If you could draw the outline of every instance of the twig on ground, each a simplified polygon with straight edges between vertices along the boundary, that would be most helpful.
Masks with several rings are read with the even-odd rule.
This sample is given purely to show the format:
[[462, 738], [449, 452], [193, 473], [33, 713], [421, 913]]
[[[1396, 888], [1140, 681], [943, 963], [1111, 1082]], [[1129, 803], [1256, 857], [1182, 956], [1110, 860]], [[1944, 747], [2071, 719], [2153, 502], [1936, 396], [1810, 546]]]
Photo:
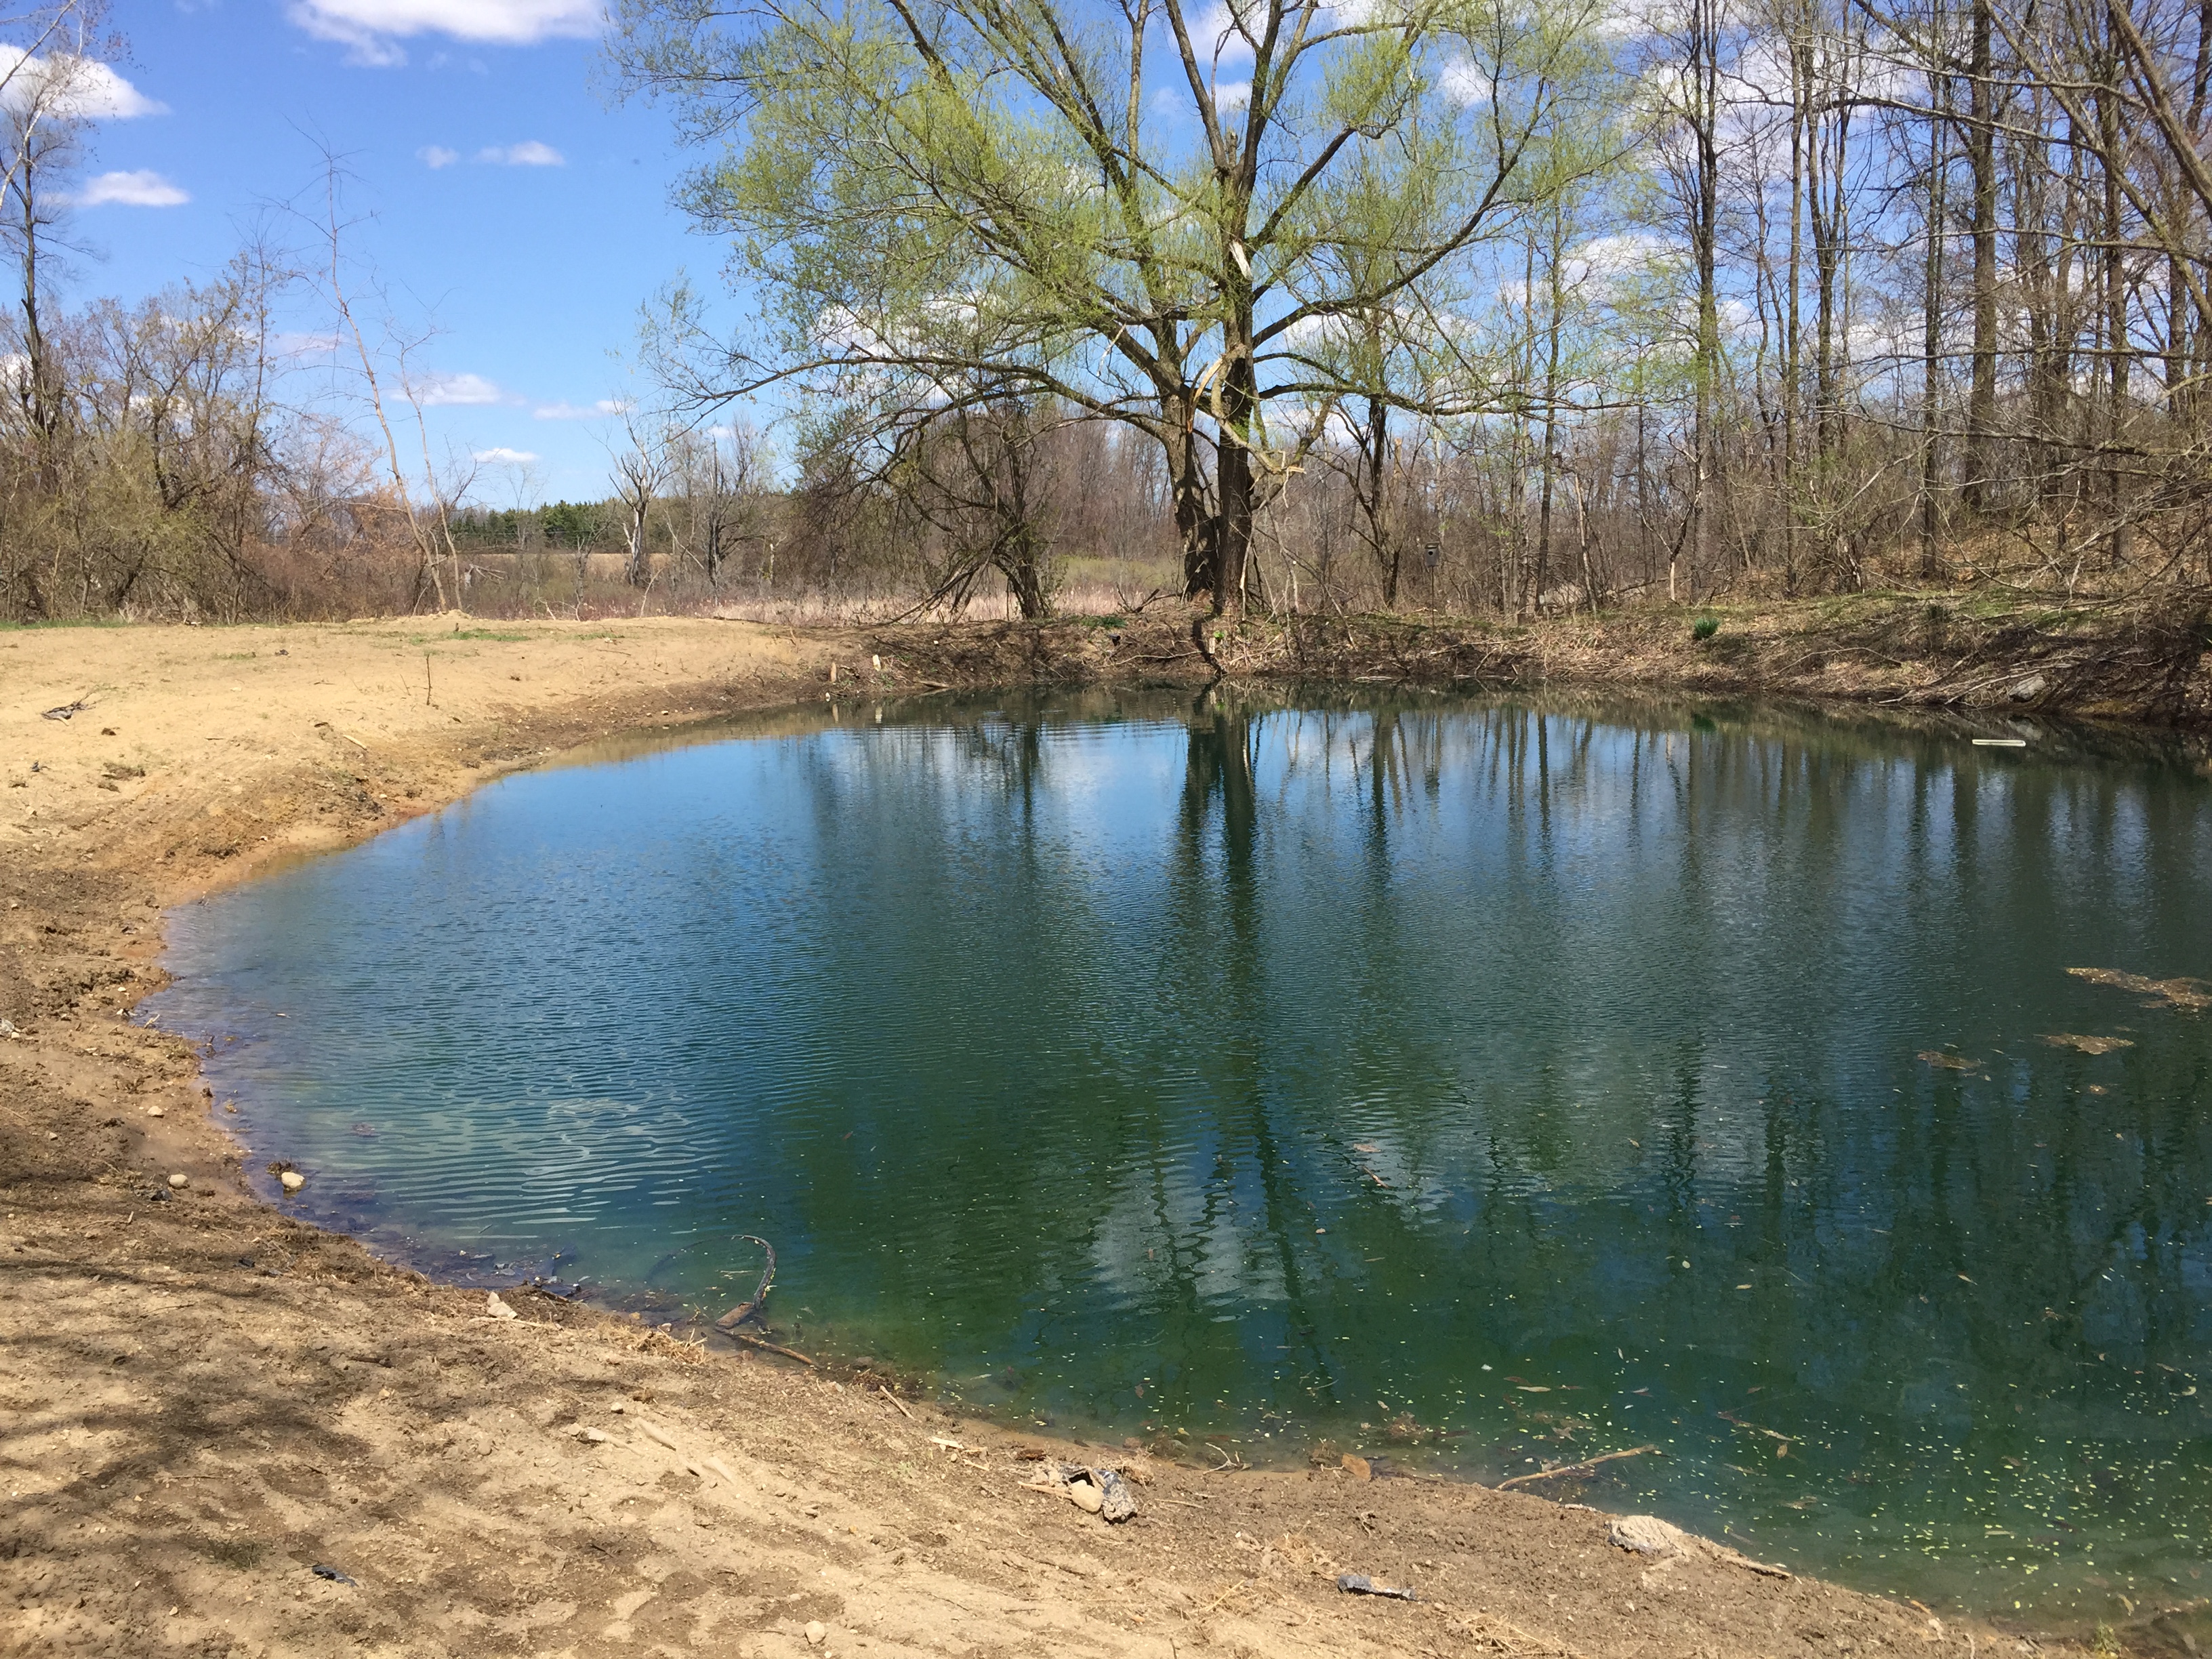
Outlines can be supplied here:
[[1523, 1485], [1556, 1478], [1584, 1474], [1593, 1472], [1598, 1466], [1618, 1460], [1633, 1457], [1658, 1450], [1656, 1444], [1647, 1444], [1639, 1447], [1601, 1455], [1580, 1462], [1548, 1468], [1510, 1478], [1498, 1483], [1497, 1490], [1505, 1490]]

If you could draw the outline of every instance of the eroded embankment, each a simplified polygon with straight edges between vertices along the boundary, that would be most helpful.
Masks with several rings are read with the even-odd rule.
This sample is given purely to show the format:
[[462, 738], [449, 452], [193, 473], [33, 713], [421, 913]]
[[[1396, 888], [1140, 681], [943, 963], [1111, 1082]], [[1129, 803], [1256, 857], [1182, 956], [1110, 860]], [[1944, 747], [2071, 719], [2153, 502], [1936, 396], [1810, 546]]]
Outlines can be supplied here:
[[[1698, 1551], [1657, 1562], [1613, 1547], [1602, 1515], [1522, 1494], [1325, 1469], [1265, 1475], [1120, 1448], [1109, 1453], [1138, 1481], [1139, 1517], [1117, 1528], [1028, 1487], [1017, 1439], [850, 1378], [833, 1382], [767, 1358], [701, 1353], [634, 1322], [517, 1291], [514, 1319], [494, 1318], [483, 1293], [435, 1285], [255, 1200], [185, 1044], [118, 1016], [158, 982], [161, 909], [295, 849], [337, 844], [453, 798], [501, 768], [602, 735], [821, 694], [833, 660], [860, 670], [868, 641], [699, 623], [459, 628], [449, 622], [333, 629], [66, 630], [0, 637], [0, 1648], [90, 1654], [1434, 1654], [1972, 1655], [2020, 1638]], [[1412, 1605], [1340, 1594], [1338, 1571], [1419, 1587]], [[1559, 1494], [1606, 1502], [1602, 1479]]]
[[1310, 617], [1197, 622], [1182, 607], [1153, 606], [1137, 615], [1031, 624], [905, 625], [870, 636], [909, 679], [958, 684], [1240, 678], [1499, 687], [1575, 686], [1838, 701], [1874, 707], [2083, 717], [2198, 726], [2212, 723], [2212, 595], [2174, 594], [2153, 601], [2074, 606], [1917, 593], [1692, 608], [1653, 607], [1521, 624], [1413, 617]]

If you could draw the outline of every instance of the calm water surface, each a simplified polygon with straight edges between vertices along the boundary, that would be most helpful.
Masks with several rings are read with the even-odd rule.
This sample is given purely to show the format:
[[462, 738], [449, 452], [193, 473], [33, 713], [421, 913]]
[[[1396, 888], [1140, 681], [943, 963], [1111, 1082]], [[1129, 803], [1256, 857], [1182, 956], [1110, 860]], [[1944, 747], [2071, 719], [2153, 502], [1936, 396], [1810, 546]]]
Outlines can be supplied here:
[[[2212, 977], [2212, 783], [2174, 752], [2045, 731], [2024, 750], [1808, 715], [1446, 700], [1291, 706], [1135, 698], [850, 710], [503, 781], [447, 811], [179, 913], [162, 1019], [215, 1041], [214, 1073], [255, 1152], [310, 1170], [306, 1209], [414, 1260], [572, 1279], [717, 1311], [750, 1290], [756, 1232], [777, 1244], [781, 1340], [930, 1372], [972, 1408], [1113, 1434], [1210, 1436], [1250, 1462], [1302, 1457], [1316, 1440], [1493, 1478], [1649, 1443], [1660, 1449], [1554, 1494], [1656, 1511], [1795, 1566], [1987, 1610], [2112, 1620], [2212, 1594], [2212, 1015], [2067, 970]], [[2124, 1039], [2094, 1055], [2052, 1036]]]

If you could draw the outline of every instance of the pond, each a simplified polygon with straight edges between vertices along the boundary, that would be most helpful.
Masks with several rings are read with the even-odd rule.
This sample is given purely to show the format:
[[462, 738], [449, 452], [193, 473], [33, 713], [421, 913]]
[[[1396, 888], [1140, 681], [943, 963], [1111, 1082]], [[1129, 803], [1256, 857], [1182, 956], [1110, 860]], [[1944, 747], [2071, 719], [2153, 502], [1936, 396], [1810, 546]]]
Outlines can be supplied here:
[[741, 1301], [774, 1242], [777, 1340], [924, 1374], [964, 1409], [1109, 1438], [1178, 1439], [1198, 1462], [1295, 1462], [1344, 1450], [1493, 1480], [1646, 1445], [1657, 1449], [1533, 1491], [1664, 1516], [1798, 1569], [1986, 1612], [2112, 1620], [2212, 1595], [2212, 1018], [2196, 975], [2212, 976], [2212, 784], [2179, 744], [2043, 726], [1913, 726], [1788, 710], [1401, 696], [1265, 701], [1134, 693], [804, 710], [506, 778], [444, 811], [176, 913], [163, 1022], [211, 1042], [210, 1072], [255, 1159], [290, 1159], [310, 1176], [299, 1210], [455, 1277], [551, 1273], [665, 1319]]

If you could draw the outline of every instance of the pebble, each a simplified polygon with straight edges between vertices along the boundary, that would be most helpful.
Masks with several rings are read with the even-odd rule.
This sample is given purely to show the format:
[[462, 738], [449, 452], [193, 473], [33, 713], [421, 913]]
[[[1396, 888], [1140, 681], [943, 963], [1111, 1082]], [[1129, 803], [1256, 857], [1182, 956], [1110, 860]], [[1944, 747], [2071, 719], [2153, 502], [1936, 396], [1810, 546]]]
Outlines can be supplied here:
[[159, 1105], [153, 1105], [147, 1108], [145, 1115], [150, 1118], [159, 1119], [166, 1115], [165, 1109]]
[[817, 1620], [805, 1626], [805, 1636], [810, 1646], [821, 1647], [826, 1641], [828, 1635], [827, 1626]]
[[514, 1320], [519, 1317], [516, 1310], [503, 1302], [496, 1291], [489, 1294], [487, 1311], [490, 1317], [500, 1320]]
[[172, 1189], [182, 1191], [190, 1186], [190, 1178], [185, 1173], [173, 1173], [168, 1176], [167, 1184]]
[[298, 1193], [305, 1185], [305, 1176], [296, 1170], [285, 1170], [280, 1176], [280, 1183], [286, 1193]]
[[577, 1431], [578, 1437], [592, 1443], [605, 1443], [610, 1437], [603, 1431], [594, 1427], [583, 1427]]

